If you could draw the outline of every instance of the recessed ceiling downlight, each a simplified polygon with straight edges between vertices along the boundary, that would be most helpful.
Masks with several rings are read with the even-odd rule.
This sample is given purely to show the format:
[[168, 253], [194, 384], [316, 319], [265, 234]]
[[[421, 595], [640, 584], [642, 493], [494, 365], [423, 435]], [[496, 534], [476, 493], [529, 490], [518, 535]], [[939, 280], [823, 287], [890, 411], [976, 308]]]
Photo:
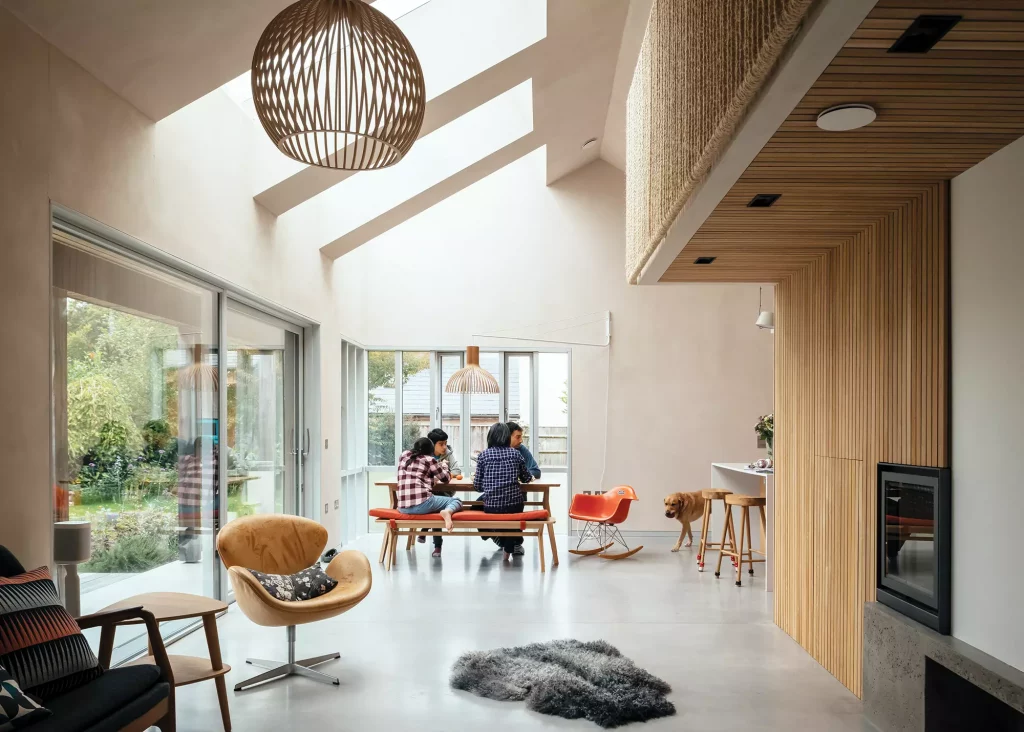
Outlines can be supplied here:
[[598, 140], [596, 137], [589, 139], [582, 144], [581, 148], [586, 151], [591, 150], [596, 144]]
[[817, 126], [823, 130], [832, 131], [847, 131], [856, 129], [866, 126], [875, 120], [877, 115], [873, 107], [866, 104], [843, 104], [828, 108], [820, 113], [817, 118]]

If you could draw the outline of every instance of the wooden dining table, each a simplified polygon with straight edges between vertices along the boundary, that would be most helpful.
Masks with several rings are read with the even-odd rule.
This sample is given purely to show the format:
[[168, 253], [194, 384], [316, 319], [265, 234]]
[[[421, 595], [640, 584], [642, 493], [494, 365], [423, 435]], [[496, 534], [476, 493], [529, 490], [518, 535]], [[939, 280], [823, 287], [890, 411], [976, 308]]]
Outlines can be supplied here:
[[[524, 494], [524, 511], [541, 509], [547, 511], [550, 518], [552, 512], [550, 501], [550, 490], [563, 487], [563, 483], [547, 483], [539, 481], [520, 484]], [[469, 479], [437, 484], [433, 488], [434, 493], [479, 493]], [[374, 483], [375, 485], [389, 488], [390, 508], [397, 509], [397, 481], [382, 481]], [[558, 565], [558, 557], [553, 523], [548, 525], [548, 533], [553, 556], [553, 564]], [[463, 500], [463, 505], [467, 508], [473, 509], [482, 508], [483, 502], [479, 500]], [[536, 497], [531, 497], [531, 494], [540, 494]]]

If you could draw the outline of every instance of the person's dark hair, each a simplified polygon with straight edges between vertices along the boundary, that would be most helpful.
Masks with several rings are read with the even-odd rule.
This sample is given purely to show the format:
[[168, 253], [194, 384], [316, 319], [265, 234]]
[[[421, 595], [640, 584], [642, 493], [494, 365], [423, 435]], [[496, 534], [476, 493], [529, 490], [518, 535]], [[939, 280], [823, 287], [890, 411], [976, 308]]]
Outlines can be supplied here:
[[416, 440], [412, 446], [411, 451], [414, 455], [425, 456], [432, 456], [434, 452], [434, 443], [427, 437], [421, 437]]
[[520, 432], [523, 431], [522, 427], [516, 422], [509, 421], [506, 424], [508, 428], [511, 435], [518, 431]]
[[443, 430], [439, 428], [435, 428], [430, 431], [426, 436], [434, 443], [441, 441], [447, 441], [449, 438], [448, 434]]
[[507, 424], [498, 422], [490, 427], [487, 436], [487, 443], [488, 447], [509, 447], [511, 442], [511, 432]]

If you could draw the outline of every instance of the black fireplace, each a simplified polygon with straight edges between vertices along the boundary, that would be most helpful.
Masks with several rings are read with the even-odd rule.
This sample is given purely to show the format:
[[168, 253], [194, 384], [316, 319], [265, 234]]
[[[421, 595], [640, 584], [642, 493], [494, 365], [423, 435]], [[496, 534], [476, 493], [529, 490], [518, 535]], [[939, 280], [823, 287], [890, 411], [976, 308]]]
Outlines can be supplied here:
[[876, 596], [878, 601], [944, 634], [950, 633], [950, 567], [951, 505], [949, 469], [878, 463], [877, 579]]
[[983, 730], [987, 732], [1024, 732], [1024, 714], [998, 699], [966, 679], [930, 658], [925, 658], [925, 732], [960, 732], [964, 730]]

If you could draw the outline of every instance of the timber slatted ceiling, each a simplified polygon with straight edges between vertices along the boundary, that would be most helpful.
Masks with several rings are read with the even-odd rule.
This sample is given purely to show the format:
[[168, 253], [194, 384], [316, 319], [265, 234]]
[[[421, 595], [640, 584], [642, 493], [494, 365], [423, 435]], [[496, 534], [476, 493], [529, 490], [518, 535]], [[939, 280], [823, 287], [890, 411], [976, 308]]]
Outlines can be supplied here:
[[[832, 219], [847, 212], [841, 194], [853, 197], [882, 183], [930, 184], [950, 179], [1024, 134], [1024, 0], [881, 0], [745, 172], [733, 192], [782, 193], [781, 184], [793, 186], [772, 209], [742, 210], [727, 196], [664, 274], [661, 281], [775, 281], [807, 265], [802, 252], [794, 251], [809, 232], [796, 229], [792, 217], [771, 216], [781, 206]], [[964, 18], [927, 54], [891, 54], [886, 51], [915, 17], [922, 14], [960, 14]], [[849, 132], [829, 132], [818, 129], [814, 121], [822, 109], [844, 102], [869, 103], [879, 115], [869, 127]], [[875, 217], [886, 216], [903, 203], [880, 201]], [[719, 257], [712, 266], [693, 266], [693, 259], [702, 255]], [[837, 238], [822, 237], [823, 249], [837, 245]]]
[[831, 249], [776, 286], [776, 554], [775, 621], [858, 696], [862, 690], [862, 603], [874, 599], [875, 467], [879, 461], [948, 466], [948, 274], [948, 183], [929, 185], [924, 196], [912, 198], [841, 245]]

